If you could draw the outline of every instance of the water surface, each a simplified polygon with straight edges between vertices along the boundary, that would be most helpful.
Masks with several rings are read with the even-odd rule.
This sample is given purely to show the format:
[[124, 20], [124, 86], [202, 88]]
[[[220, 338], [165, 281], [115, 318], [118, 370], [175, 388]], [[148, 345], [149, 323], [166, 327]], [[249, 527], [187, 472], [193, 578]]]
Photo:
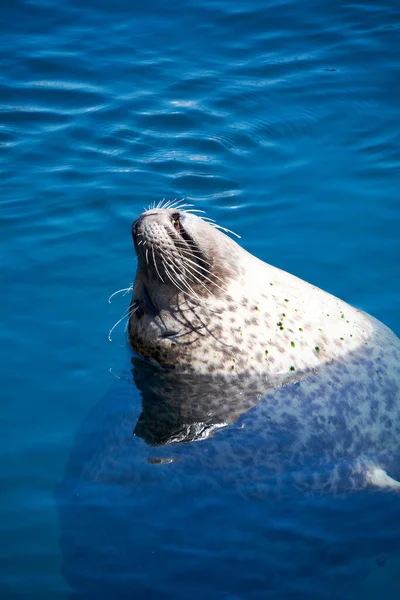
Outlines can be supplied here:
[[[2, 5], [0, 23], [1, 316], [2, 375], [0, 553], [2, 598], [186, 598], [206, 594], [211, 598], [396, 598], [400, 590], [398, 548], [399, 498], [362, 493], [342, 501], [329, 497], [294, 496], [286, 505], [256, 494], [238, 494], [236, 485], [202, 495], [201, 474], [169, 476], [171, 464], [150, 464], [146, 459], [156, 456], [140, 437], [121, 436], [131, 446], [132, 468], [124, 473], [129, 453], [115, 463], [114, 487], [83, 486], [81, 477], [108, 428], [107, 409], [116, 417], [128, 409], [127, 433], [140, 414], [140, 397], [134, 385], [121, 386], [112, 373], [125, 373], [129, 359], [122, 325], [108, 342], [108, 331], [128, 307], [128, 297], [119, 296], [109, 305], [110, 294], [131, 284], [136, 269], [129, 229], [135, 216], [156, 199], [184, 197], [242, 236], [242, 245], [257, 256], [327, 290], [379, 318], [400, 335], [400, 215], [398, 197], [400, 166], [400, 10], [397, 2], [336, 2], [187, 0], [172, 3], [74, 0], [20, 0]], [[80, 502], [55, 491], [75, 478], [91, 495]], [[61, 532], [78, 530], [83, 516], [86, 527], [67, 541]]]

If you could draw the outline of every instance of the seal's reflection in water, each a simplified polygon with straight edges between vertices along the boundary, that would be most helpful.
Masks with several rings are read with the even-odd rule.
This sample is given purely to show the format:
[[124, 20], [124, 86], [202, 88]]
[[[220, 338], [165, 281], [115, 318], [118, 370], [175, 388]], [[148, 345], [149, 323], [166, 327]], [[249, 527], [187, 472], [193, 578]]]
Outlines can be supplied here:
[[189, 442], [204, 439], [212, 435], [215, 430], [235, 422], [241, 414], [253, 407], [264, 396], [267, 386], [261, 382], [245, 383], [243, 377], [230, 379], [222, 376], [188, 374], [176, 376], [173, 371], [162, 371], [138, 359], [132, 359], [133, 367], [132, 371], [135, 383], [140, 391], [142, 399], [142, 412], [133, 433], [151, 445], [161, 445], [180, 442]]
[[[184, 598], [205, 596], [214, 600], [225, 597], [294, 599], [325, 598], [356, 598], [370, 574], [385, 573], [399, 548], [400, 524], [398, 505], [392, 493], [365, 487], [365, 466], [372, 457], [395, 475], [395, 433], [371, 419], [368, 413], [350, 403], [354, 393], [350, 379], [339, 369], [342, 385], [336, 394], [326, 383], [327, 378], [315, 375], [272, 392], [260, 401], [261, 390], [258, 382], [235, 379], [218, 382], [215, 378], [178, 377], [172, 372], [161, 372], [135, 359], [132, 372], [141, 396], [141, 404], [134, 387], [122, 380], [115, 391], [96, 406], [77, 437], [57, 498], [60, 512], [63, 573], [78, 598]], [[376, 565], [381, 556], [388, 556], [384, 568]]]
[[[393, 408], [389, 389], [386, 399], [386, 412], [376, 414], [368, 408], [373, 399], [359, 394], [359, 386], [352, 381], [352, 374], [344, 361], [327, 365], [317, 373], [293, 381], [289, 385], [277, 387], [265, 381], [265, 377], [221, 376], [191, 374], [176, 376], [173, 371], [163, 371], [134, 359], [133, 364], [133, 376], [142, 398], [142, 412], [133, 432], [151, 446], [202, 440], [213, 435], [217, 429], [230, 425], [230, 433], [219, 436], [215, 451], [224, 457], [223, 462], [229, 459], [231, 468], [240, 470], [246, 457], [246, 477], [250, 482], [270, 475], [274, 477], [273, 491], [277, 491], [282, 479], [309, 491], [339, 493], [372, 485], [396, 488], [400, 486], [396, 479], [399, 475], [398, 451], [400, 430], [400, 407]], [[385, 475], [386, 469], [393, 475], [393, 479]], [[230, 439], [228, 445], [223, 440], [226, 436]], [[391, 391], [395, 399], [397, 390]]]

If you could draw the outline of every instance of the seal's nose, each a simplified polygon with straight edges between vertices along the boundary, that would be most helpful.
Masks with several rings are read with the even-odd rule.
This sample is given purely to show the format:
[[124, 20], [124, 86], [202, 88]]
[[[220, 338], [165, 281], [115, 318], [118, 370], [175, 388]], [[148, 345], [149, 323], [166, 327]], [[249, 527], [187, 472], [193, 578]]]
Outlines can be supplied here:
[[147, 211], [143, 213], [133, 222], [132, 227], [132, 234], [134, 241], [139, 233], [142, 226], [144, 220], [146, 219], [150, 222], [154, 221], [159, 223], [160, 218], [160, 214], [165, 211], [157, 210], [153, 210], [151, 211]]

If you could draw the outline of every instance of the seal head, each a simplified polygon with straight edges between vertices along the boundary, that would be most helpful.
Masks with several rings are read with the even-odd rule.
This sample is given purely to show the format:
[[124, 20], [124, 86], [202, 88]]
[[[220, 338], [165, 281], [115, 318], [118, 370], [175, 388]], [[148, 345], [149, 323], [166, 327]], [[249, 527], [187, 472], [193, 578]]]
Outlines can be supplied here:
[[174, 209], [154, 209], [145, 212], [133, 223], [132, 232], [138, 263], [129, 326], [129, 341], [134, 350], [144, 358], [166, 367], [178, 367], [182, 370], [190, 370], [194, 351], [204, 346], [204, 338], [221, 336], [223, 328], [219, 325], [226, 305], [226, 289], [230, 282], [238, 277], [240, 247], [232, 240], [202, 219], [188, 212]]

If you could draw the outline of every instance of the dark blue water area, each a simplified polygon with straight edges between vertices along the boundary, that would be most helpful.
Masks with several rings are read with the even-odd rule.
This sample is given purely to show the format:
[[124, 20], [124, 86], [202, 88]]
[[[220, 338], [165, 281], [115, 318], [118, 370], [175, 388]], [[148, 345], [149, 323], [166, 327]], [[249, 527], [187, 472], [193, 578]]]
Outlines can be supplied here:
[[[129, 306], [129, 295], [108, 296], [132, 283], [136, 267], [130, 225], [144, 207], [163, 198], [184, 198], [242, 236], [241, 243], [249, 252], [322, 288], [377, 317], [400, 335], [400, 219], [399, 196], [400, 156], [400, 4], [395, 0], [352, 2], [281, 0], [205, 0], [128, 2], [121, 0], [15, 0], [0, 7], [1, 353], [0, 518], [0, 598], [5, 599], [189, 599], [388, 599], [400, 597], [400, 494], [371, 489], [324, 493], [312, 492], [307, 486], [279, 487], [275, 476], [248, 475], [248, 449], [256, 451], [260, 440], [239, 421], [202, 441], [154, 447], [134, 432], [141, 412], [141, 398], [130, 371], [123, 319], [108, 340], [108, 332]], [[231, 448], [243, 448], [242, 462], [231, 462]]]

